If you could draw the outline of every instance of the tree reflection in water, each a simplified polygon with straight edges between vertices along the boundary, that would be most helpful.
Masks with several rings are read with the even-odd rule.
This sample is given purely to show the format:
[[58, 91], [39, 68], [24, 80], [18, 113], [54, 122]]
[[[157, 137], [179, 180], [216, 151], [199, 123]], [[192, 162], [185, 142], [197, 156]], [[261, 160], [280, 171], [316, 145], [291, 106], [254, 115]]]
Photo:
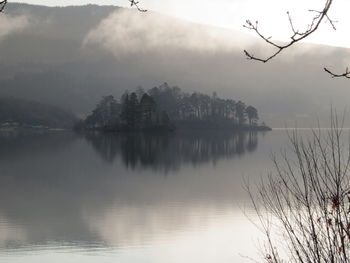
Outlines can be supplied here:
[[214, 164], [221, 159], [233, 158], [256, 150], [258, 143], [258, 139], [257, 132], [186, 132], [182, 132], [162, 134], [139, 133], [121, 134], [91, 132], [85, 134], [86, 140], [91, 143], [96, 152], [107, 162], [113, 163], [116, 158], [120, 158], [126, 167], [133, 169], [140, 168], [150, 168], [156, 170], [172, 171], [177, 170], [184, 164], [190, 164], [194, 165], [210, 162]]
[[[107, 134], [89, 133], [81, 135], [69, 132], [17, 133], [0, 134], [0, 263], [9, 249], [16, 258], [16, 251], [32, 250], [40, 256], [46, 256], [44, 247], [61, 250], [73, 248], [90, 250], [94, 248], [116, 248], [120, 250], [138, 246], [147, 249], [146, 244], [154, 244], [155, 240], [172, 240], [173, 236], [188, 233], [192, 239], [192, 231], [203, 227], [209, 221], [219, 225], [236, 212], [231, 204], [245, 202], [246, 195], [242, 189], [239, 177], [242, 171], [255, 178], [256, 170], [251, 163], [259, 161], [259, 170], [265, 162], [265, 151], [257, 148], [258, 138], [257, 134], [242, 133], [214, 132], [155, 134]], [[161, 175], [170, 174], [173, 170], [176, 175], [165, 179]], [[217, 167], [206, 167], [207, 162], [218, 163]], [[232, 158], [240, 157], [246, 154], [239, 162], [231, 162]], [[185, 164], [197, 166], [194, 169], [186, 169]], [[254, 155], [247, 156], [252, 150], [260, 154]], [[229, 162], [217, 162], [226, 158]]]

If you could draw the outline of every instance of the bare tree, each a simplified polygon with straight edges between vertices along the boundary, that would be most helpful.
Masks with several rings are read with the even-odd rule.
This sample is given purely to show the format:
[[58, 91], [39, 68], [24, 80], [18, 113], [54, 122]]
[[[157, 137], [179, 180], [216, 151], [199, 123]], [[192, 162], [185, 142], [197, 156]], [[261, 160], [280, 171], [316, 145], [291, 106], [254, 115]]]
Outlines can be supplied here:
[[[291, 33], [289, 40], [283, 43], [276, 41], [272, 40], [272, 37], [268, 37], [260, 31], [258, 20], [254, 23], [249, 20], [247, 20], [244, 26], [246, 28], [253, 31], [263, 40], [269, 45], [273, 47], [276, 50], [272, 53], [265, 57], [256, 56], [250, 52], [246, 50], [243, 51], [248, 59], [253, 60], [259, 61], [265, 63], [276, 57], [278, 55], [283, 51], [308, 37], [320, 28], [321, 22], [325, 21], [329, 23], [334, 30], [336, 29], [334, 22], [328, 15], [330, 9], [333, 3], [333, 0], [326, 0], [322, 10], [308, 10], [315, 14], [310, 22], [304, 30], [297, 29], [294, 24], [291, 16], [289, 12], [287, 12], [287, 16], [289, 21]], [[350, 78], [350, 72], [347, 67], [344, 73], [337, 74], [326, 68], [323, 69], [333, 77], [333, 78], [340, 77]]]
[[320, 129], [312, 131], [312, 136], [306, 139], [301, 137], [295, 132], [290, 136], [291, 142], [291, 154], [284, 153], [278, 158], [274, 158], [275, 172], [260, 184], [256, 193], [248, 186], [249, 193], [259, 220], [258, 224], [266, 238], [266, 245], [264, 249], [264, 261], [270, 263], [293, 262], [302, 263], [346, 263], [350, 261], [350, 145], [344, 143], [342, 124], [338, 122], [337, 117], [332, 117], [332, 128], [326, 132]]

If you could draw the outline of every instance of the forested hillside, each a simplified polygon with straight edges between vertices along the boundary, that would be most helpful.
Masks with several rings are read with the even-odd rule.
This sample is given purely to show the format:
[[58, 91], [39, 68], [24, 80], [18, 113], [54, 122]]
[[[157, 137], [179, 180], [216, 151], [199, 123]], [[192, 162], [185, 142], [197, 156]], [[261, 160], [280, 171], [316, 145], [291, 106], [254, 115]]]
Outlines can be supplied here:
[[29, 127], [65, 128], [71, 128], [77, 120], [75, 116], [71, 113], [54, 106], [42, 104], [37, 102], [8, 97], [0, 97], [0, 127]]

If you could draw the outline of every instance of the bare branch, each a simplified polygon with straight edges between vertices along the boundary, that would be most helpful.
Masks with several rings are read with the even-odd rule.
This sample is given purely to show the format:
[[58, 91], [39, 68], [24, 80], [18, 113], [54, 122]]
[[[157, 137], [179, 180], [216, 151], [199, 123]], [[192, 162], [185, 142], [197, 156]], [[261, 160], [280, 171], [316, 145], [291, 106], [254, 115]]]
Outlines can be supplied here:
[[4, 1], [0, 1], [0, 12], [4, 12], [3, 11], [7, 3], [7, 0], [2, 0]]
[[[259, 61], [265, 63], [269, 61], [275, 57], [283, 51], [283, 50], [288, 48], [306, 38], [315, 32], [319, 27], [322, 21], [328, 22], [331, 26], [333, 30], [336, 30], [335, 21], [329, 17], [328, 12], [334, 0], [327, 0], [322, 11], [314, 10], [307, 10], [310, 12], [315, 13], [315, 15], [311, 21], [311, 22], [304, 31], [300, 31], [296, 29], [293, 23], [293, 19], [288, 11], [287, 14], [292, 33], [290, 37], [290, 41], [284, 44], [280, 44], [277, 42], [271, 40], [272, 37], [267, 37], [263, 34], [261, 32], [258, 27], [258, 20], [254, 24], [249, 20], [247, 20], [245, 25], [243, 25], [244, 27], [254, 31], [255, 33], [269, 45], [276, 49], [272, 54], [266, 57], [258, 57], [246, 50], [244, 50], [247, 59]], [[345, 73], [337, 74], [326, 68], [323, 69], [333, 78], [337, 78], [344, 77], [350, 79], [350, 73], [347, 67]]]
[[278, 158], [273, 159], [275, 172], [267, 176], [256, 190], [245, 186], [252, 201], [252, 206], [256, 213], [258, 225], [265, 231], [266, 246], [262, 252], [267, 255], [264, 259], [268, 263], [350, 263], [350, 215], [349, 211], [350, 201], [350, 150], [344, 142], [343, 132], [344, 118], [339, 119], [337, 115], [331, 111], [331, 127], [328, 131], [312, 130], [312, 137], [301, 138], [295, 130], [290, 136], [291, 151], [284, 153]]
[[334, 0], [327, 0], [324, 7], [322, 11], [310, 10], [308, 11], [316, 13], [311, 22], [304, 31], [300, 31], [295, 28], [290, 15], [288, 11], [287, 13], [292, 32], [293, 33], [290, 38], [291, 40], [284, 44], [280, 44], [276, 42], [271, 40], [271, 37], [267, 37], [263, 34], [261, 32], [258, 27], [258, 20], [254, 24], [248, 19], [244, 27], [254, 31], [257, 35], [267, 43], [272, 46], [277, 50], [269, 56], [264, 58], [258, 57], [246, 50], [243, 51], [248, 59], [253, 60], [259, 61], [265, 63], [274, 58], [285, 49], [286, 49], [298, 42], [306, 38], [316, 31], [319, 27], [322, 21], [325, 20], [330, 23], [333, 29], [336, 29], [334, 25], [335, 22], [330, 19], [328, 15], [328, 12]]
[[135, 6], [138, 10], [138, 11], [143, 12], [147, 12], [147, 10], [139, 7], [139, 1], [133, 0], [129, 0], [130, 4], [131, 7]]
[[333, 73], [333, 72], [326, 68], [323, 69], [327, 72], [327, 73], [331, 75], [332, 78], [337, 78], [344, 77], [350, 79], [350, 72], [348, 68], [346, 68], [345, 72], [340, 74]]

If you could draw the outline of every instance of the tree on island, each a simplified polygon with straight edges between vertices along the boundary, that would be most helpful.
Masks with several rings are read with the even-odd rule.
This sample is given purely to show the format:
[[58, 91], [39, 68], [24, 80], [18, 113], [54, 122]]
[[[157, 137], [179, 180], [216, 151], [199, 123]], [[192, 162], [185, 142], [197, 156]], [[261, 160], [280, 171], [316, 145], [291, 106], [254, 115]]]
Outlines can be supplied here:
[[121, 103], [117, 102], [112, 95], [103, 97], [89, 116], [85, 120], [83, 124], [84, 129], [117, 131], [128, 130], [148, 130], [146, 129], [172, 130], [174, 127], [171, 120], [168, 115], [164, 110], [159, 110], [155, 101], [149, 94], [144, 93], [140, 101], [135, 91], [131, 93], [125, 92], [121, 98]]
[[122, 121], [126, 122], [126, 126], [132, 129], [136, 128], [137, 123], [138, 124], [140, 117], [139, 104], [137, 96], [135, 92], [132, 92], [130, 95], [127, 93], [123, 96], [122, 101], [122, 111], [120, 116]]
[[101, 126], [105, 127], [112, 126], [119, 122], [117, 117], [119, 113], [120, 109], [120, 105], [118, 105], [116, 101], [112, 95], [110, 95], [102, 98], [102, 100], [98, 103], [96, 107], [92, 112], [92, 114], [87, 117], [85, 121], [87, 125], [91, 125], [94, 127], [101, 127]]
[[245, 112], [246, 107], [244, 103], [240, 101], [239, 100], [236, 104], [236, 112], [239, 125], [243, 125], [246, 121], [246, 110]]
[[147, 127], [152, 125], [153, 121], [154, 121], [153, 118], [156, 112], [157, 106], [154, 100], [151, 96], [146, 93], [144, 93], [141, 98], [140, 103], [140, 113], [142, 114], [141, 118], [143, 121], [143, 125]]
[[249, 121], [249, 126], [257, 126], [258, 116], [258, 110], [252, 106], [246, 107], [245, 103], [241, 101], [236, 101], [229, 98], [224, 99], [220, 98], [216, 92], [213, 92], [212, 96], [198, 92], [188, 93], [184, 92], [178, 87], [170, 87], [166, 82], [158, 87], [152, 88], [149, 92], [152, 96], [159, 107], [160, 110], [164, 110], [168, 113], [170, 118], [175, 121], [176, 124], [180, 126], [184, 123], [201, 123], [204, 125], [216, 127], [216, 124], [223, 124], [228, 125], [231, 127], [241, 128], [247, 126], [247, 117]]
[[257, 122], [259, 118], [258, 115], [258, 113], [257, 109], [252, 106], [248, 106], [245, 110], [249, 121], [249, 125], [252, 126], [252, 125], [256, 125]]
[[[137, 130], [154, 129], [158, 127], [160, 129], [170, 129], [176, 125], [177, 127], [221, 129], [221, 128], [238, 129], [258, 129], [263, 127], [257, 126], [258, 116], [258, 110], [252, 106], [247, 107], [244, 102], [231, 99], [223, 99], [218, 96], [216, 92], [211, 96], [197, 92], [189, 93], [184, 92], [178, 87], [170, 87], [166, 82], [158, 87], [154, 87], [146, 92], [142, 88], [137, 88], [136, 92], [129, 93], [125, 92], [119, 103], [111, 95], [102, 98], [90, 115], [86, 118], [85, 123], [86, 128], [93, 129], [99, 129], [118, 130], [122, 129]], [[247, 118], [249, 122], [247, 125]]]

